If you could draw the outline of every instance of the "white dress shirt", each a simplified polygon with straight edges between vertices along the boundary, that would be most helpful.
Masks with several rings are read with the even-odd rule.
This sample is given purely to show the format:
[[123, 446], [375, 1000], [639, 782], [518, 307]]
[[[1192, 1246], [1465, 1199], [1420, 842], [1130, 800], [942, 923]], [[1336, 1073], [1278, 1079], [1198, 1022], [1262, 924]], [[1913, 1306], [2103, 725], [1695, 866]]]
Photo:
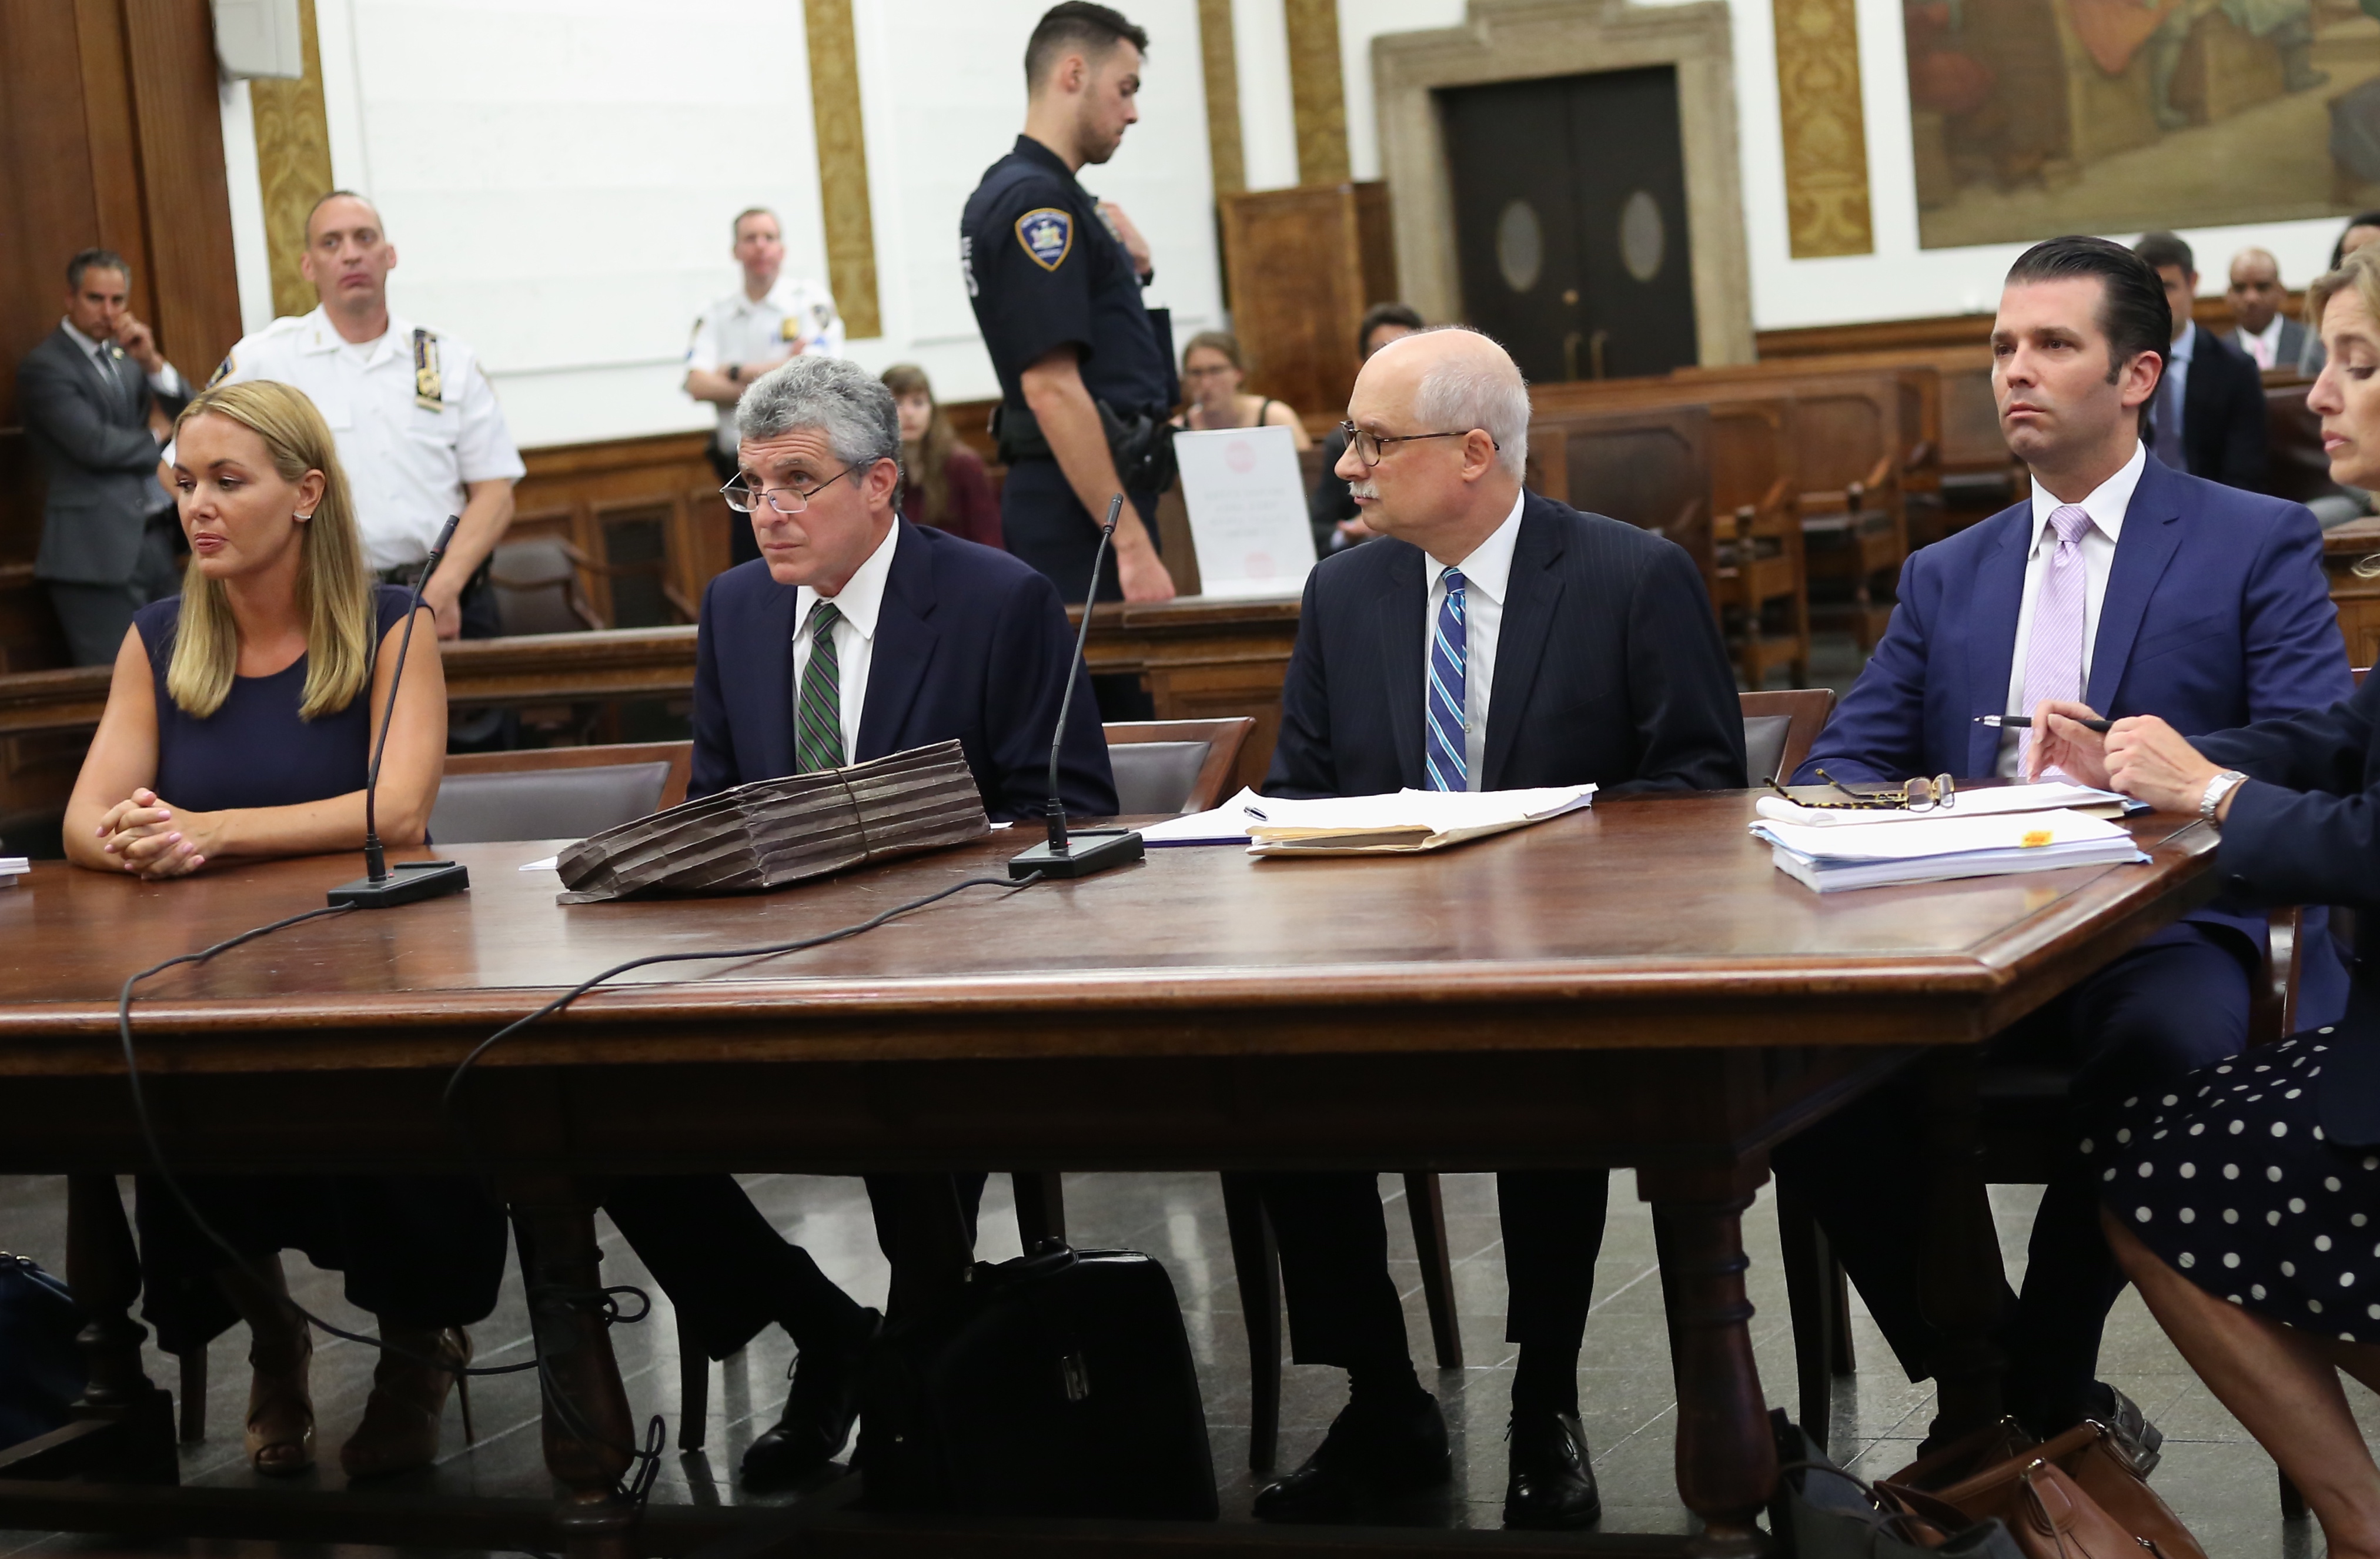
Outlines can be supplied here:
[[487, 378], [470, 346], [435, 332], [425, 332], [424, 349], [440, 375], [440, 393], [435, 409], [420, 404], [412, 322], [392, 314], [385, 333], [372, 343], [347, 344], [320, 307], [306, 315], [280, 318], [236, 345], [210, 384], [267, 379], [289, 383], [308, 394], [334, 433], [371, 568], [377, 572], [419, 564], [449, 516], [462, 513], [468, 485], [483, 479], [518, 479], [526, 471]]
[[901, 527], [898, 521], [837, 594], [824, 598], [809, 586], [797, 586], [793, 647], [793, 685], [795, 705], [798, 705], [800, 685], [813, 649], [808, 626], [813, 605], [821, 598], [831, 599], [841, 614], [832, 631], [836, 654], [840, 719], [845, 765], [857, 761], [856, 749], [872, 659], [872, 645], [890, 568], [897, 548]]
[[[2146, 463], [2146, 447], [2136, 443], [2133, 454], [2120, 469], [2085, 497], [2079, 505], [2092, 521], [2078, 544], [2085, 572], [2085, 600], [2081, 674], [2083, 689], [2089, 684], [2095, 638], [2107, 586], [2127, 510]], [[2037, 596], [2058, 542], [2050, 516], [2064, 504], [2037, 480], [2032, 485], [2033, 544], [2027, 559], [2020, 613], [2016, 629], [2005, 715], [2030, 715], [2032, 699], [2024, 684], [2030, 638]], [[1997, 771], [2003, 778], [2016, 778], [2021, 731], [2007, 730], [2002, 732]]]
[[2262, 369], [2270, 370], [2277, 367], [2280, 339], [2287, 321], [2286, 317], [2277, 313], [2263, 332], [2251, 333], [2241, 330], [2236, 332], [2236, 338], [2240, 347], [2252, 357]]
[[1452, 566], [1429, 557], [1430, 581], [1426, 595], [1423, 636], [1423, 685], [1427, 688], [1432, 635], [1446, 593], [1444, 575], [1449, 566], [1461, 569], [1465, 586], [1465, 789], [1475, 792], [1482, 788], [1482, 769], [1502, 606], [1506, 598], [1512, 559], [1525, 494], [1516, 496], [1512, 509], [1501, 524], [1465, 558]]

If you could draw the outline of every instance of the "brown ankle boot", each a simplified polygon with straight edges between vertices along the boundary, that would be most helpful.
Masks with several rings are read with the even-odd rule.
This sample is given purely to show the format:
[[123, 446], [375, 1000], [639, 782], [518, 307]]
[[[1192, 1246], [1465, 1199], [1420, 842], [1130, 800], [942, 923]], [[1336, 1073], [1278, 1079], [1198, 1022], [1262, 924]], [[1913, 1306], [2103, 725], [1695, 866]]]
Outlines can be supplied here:
[[341, 1449], [341, 1466], [351, 1480], [384, 1476], [429, 1465], [435, 1459], [444, 1402], [450, 1386], [459, 1386], [467, 1444], [475, 1439], [469, 1413], [468, 1378], [461, 1373], [473, 1356], [468, 1333], [458, 1327], [430, 1331], [382, 1323], [379, 1332], [384, 1345], [361, 1423]]

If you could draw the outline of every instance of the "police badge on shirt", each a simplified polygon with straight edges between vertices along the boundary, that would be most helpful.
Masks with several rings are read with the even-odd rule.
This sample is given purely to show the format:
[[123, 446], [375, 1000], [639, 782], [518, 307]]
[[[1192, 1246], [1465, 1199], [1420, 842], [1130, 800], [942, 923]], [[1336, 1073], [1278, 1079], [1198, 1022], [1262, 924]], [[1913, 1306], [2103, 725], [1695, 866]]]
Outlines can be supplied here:
[[1054, 272], [1070, 254], [1075, 219], [1070, 211], [1055, 208], [1039, 208], [1023, 214], [1014, 225], [1019, 243], [1028, 257], [1044, 271]]

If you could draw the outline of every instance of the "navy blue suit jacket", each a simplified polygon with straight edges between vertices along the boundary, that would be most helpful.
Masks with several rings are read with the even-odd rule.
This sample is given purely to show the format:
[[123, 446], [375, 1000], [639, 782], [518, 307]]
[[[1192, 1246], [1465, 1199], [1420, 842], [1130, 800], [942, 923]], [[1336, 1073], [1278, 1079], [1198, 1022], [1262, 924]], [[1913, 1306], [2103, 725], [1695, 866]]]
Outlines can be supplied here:
[[[995, 821], [1041, 816], [1047, 797], [1049, 755], [1066, 678], [1075, 659], [1074, 636], [1056, 590], [1043, 575], [1005, 553], [898, 519], [898, 535], [877, 623], [855, 763], [955, 738], [961, 742], [989, 816]], [[745, 563], [716, 577], [705, 592], [699, 619], [690, 799], [794, 771], [792, 651], [796, 588], [775, 582], [764, 561]], [[1070, 814], [1111, 816], [1118, 808], [1104, 734], [1087, 685], [1076, 690], [1062, 753], [1059, 791]]]
[[[1741, 703], [1706, 588], [1691, 558], [1674, 543], [1633, 526], [1530, 494], [1525, 498], [1500, 622], [1481, 776], [1484, 790], [1595, 783], [1608, 792], [1742, 788], [1746, 780]], [[1326, 559], [1308, 576], [1266, 793], [1292, 797], [1373, 794], [1422, 786], [1427, 554], [1407, 542], [1386, 538]]]
[[2227, 889], [2244, 900], [2282, 904], [2310, 900], [2352, 906], [2359, 911], [2355, 977], [2338, 1060], [2325, 1065], [2317, 1082], [2325, 1134], [2338, 1142], [2365, 1147], [2380, 1142], [2380, 677], [2369, 678], [2351, 700], [2200, 739], [2195, 743], [2206, 757], [2252, 777], [2234, 795], [2222, 829], [2217, 863]]
[[[2149, 456], [2125, 518], [2102, 603], [2085, 702], [2106, 718], [2155, 714], [2189, 737], [2321, 707], [2346, 696], [2353, 685], [2323, 570], [2321, 529], [2304, 507], [2177, 473]], [[2029, 501], [1918, 552], [1906, 561], [1888, 632], [1794, 778], [1811, 784], [1822, 766], [1835, 780], [1898, 781], [1912, 775], [1994, 776], [2001, 731], [1973, 719], [2004, 711], [2034, 519]], [[2311, 936], [2300, 997], [2308, 1012], [2337, 1012], [2345, 986], [2326, 937]], [[2265, 917], [2217, 905], [2188, 918], [2232, 925], [2262, 946]]]

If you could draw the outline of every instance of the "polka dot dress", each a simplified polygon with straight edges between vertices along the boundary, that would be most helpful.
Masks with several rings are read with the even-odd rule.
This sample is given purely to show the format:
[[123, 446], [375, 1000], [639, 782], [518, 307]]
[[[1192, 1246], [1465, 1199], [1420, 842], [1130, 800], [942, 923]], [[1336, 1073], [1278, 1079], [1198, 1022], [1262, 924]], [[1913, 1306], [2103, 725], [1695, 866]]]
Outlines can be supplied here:
[[2380, 1341], [2380, 1154], [2329, 1145], [2319, 1125], [2315, 1089], [2333, 1030], [2298, 1034], [2191, 1074], [2172, 1093], [2130, 1098], [2111, 1121], [2113, 1139], [2083, 1140], [2081, 1150], [2101, 1167], [2102, 1200], [2146, 1246], [2204, 1289], [2276, 1321], [2348, 1340]]

